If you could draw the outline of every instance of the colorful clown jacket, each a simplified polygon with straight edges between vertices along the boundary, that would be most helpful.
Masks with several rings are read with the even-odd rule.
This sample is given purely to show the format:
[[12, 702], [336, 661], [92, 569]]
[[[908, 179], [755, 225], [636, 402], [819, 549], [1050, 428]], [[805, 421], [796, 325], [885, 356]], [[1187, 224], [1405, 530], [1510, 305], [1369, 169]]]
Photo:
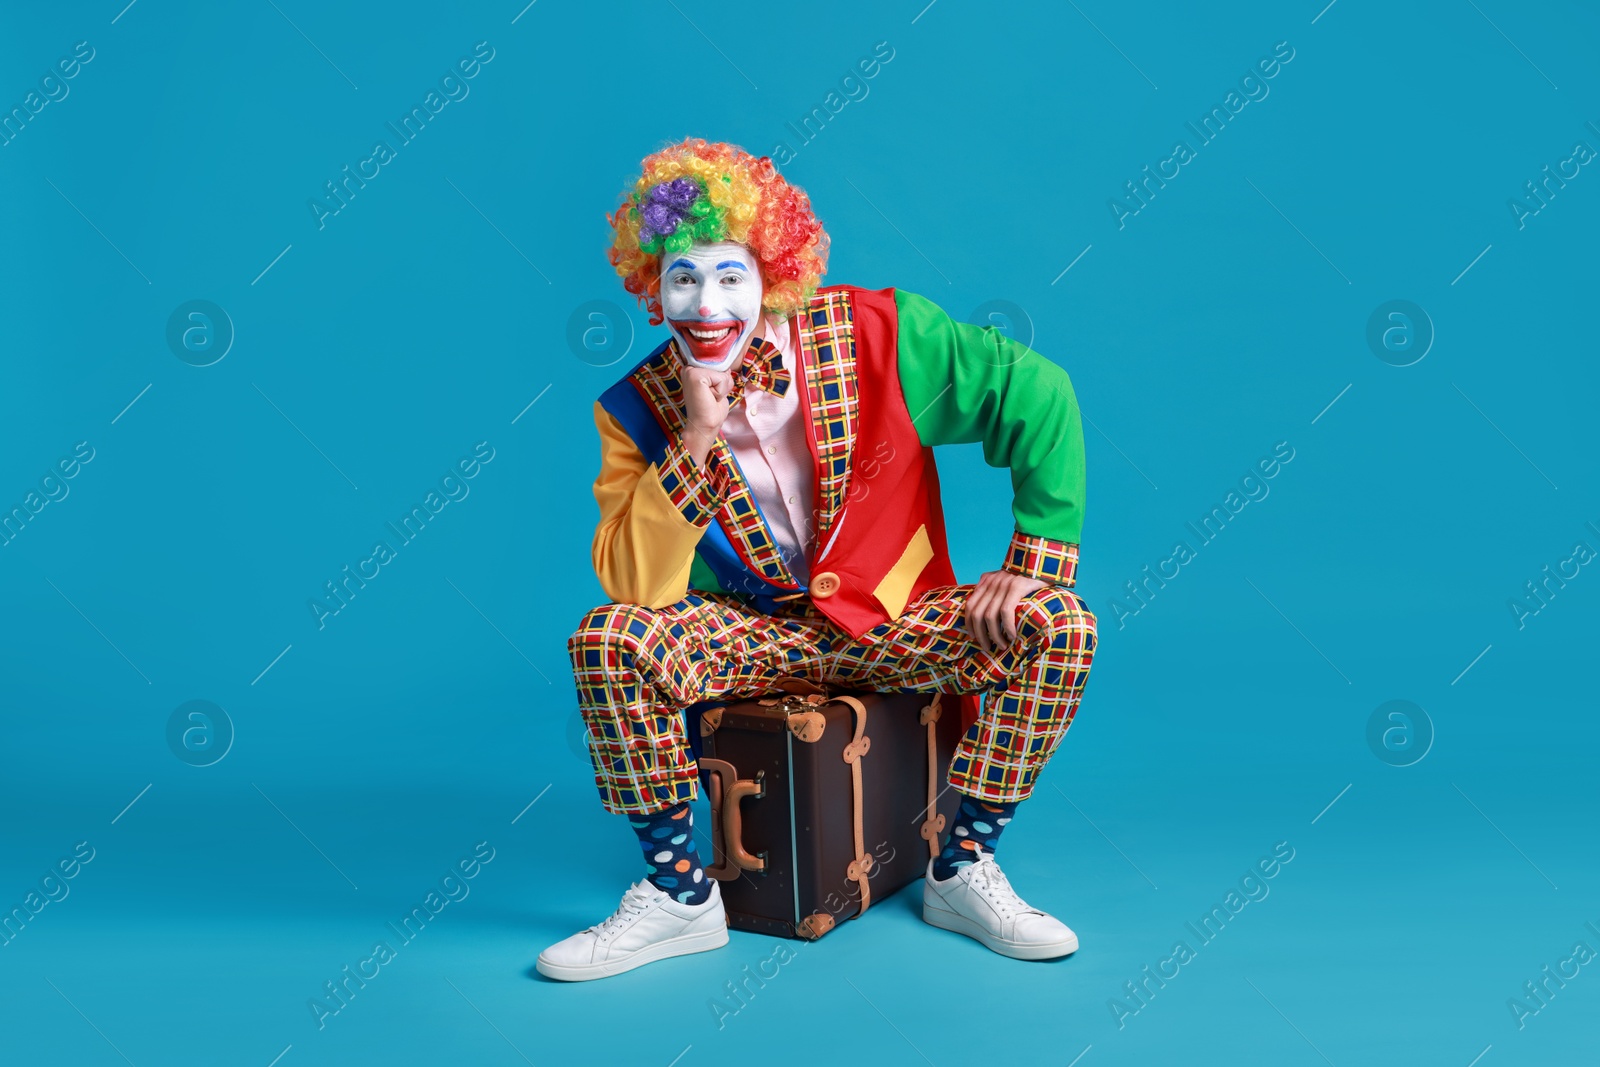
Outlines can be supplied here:
[[987, 463], [1012, 472], [1015, 530], [1002, 567], [1009, 571], [1070, 587], [1074, 584], [1084, 503], [1085, 467], [1080, 412], [1067, 374], [1053, 363], [994, 329], [955, 322], [928, 300], [902, 290], [823, 287], [794, 318], [803, 377], [802, 407], [814, 469], [817, 521], [809, 553], [810, 580], [803, 590], [787, 569], [731, 450], [720, 437], [699, 467], [680, 440], [683, 410], [675, 351], [669, 341], [602, 395], [594, 411], [602, 443], [602, 468], [594, 488], [602, 517], [593, 542], [593, 563], [606, 594], [614, 601], [660, 608], [680, 600], [692, 589], [744, 594], [763, 612], [795, 594], [807, 594], [826, 617], [854, 638], [893, 618], [926, 589], [957, 583], [949, 560], [933, 445], [981, 441]]

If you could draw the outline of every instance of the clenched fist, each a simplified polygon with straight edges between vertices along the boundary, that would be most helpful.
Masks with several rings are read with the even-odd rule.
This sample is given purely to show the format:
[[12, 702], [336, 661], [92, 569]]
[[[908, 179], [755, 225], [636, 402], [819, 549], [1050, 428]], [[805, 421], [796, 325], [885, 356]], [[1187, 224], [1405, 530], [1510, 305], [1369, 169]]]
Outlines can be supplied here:
[[685, 365], [680, 372], [685, 411], [684, 443], [698, 467], [703, 464], [730, 410], [728, 398], [734, 387], [732, 375], [726, 372]]

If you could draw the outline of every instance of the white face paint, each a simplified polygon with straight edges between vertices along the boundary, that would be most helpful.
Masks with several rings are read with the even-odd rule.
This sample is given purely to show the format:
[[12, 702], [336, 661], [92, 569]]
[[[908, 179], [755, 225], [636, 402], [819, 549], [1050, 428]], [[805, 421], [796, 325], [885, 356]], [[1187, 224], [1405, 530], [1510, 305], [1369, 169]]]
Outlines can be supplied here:
[[761, 320], [762, 283], [757, 259], [747, 247], [733, 242], [696, 243], [687, 252], [663, 254], [660, 272], [660, 299], [665, 319], [689, 364], [724, 371], [742, 357]]

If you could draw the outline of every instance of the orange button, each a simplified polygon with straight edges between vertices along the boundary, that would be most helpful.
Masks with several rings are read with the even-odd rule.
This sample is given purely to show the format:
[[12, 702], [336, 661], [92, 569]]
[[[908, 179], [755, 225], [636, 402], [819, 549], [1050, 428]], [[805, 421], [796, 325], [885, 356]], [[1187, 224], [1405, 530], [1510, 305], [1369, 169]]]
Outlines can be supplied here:
[[812, 596], [818, 598], [826, 598], [837, 592], [840, 584], [838, 576], [832, 572], [823, 572], [814, 576], [809, 586], [809, 590]]

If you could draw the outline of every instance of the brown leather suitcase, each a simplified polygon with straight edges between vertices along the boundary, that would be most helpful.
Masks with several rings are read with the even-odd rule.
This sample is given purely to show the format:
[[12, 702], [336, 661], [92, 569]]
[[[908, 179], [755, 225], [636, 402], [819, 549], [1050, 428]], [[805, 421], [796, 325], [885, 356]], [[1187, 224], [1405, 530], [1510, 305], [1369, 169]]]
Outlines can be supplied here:
[[814, 939], [922, 876], [959, 799], [944, 783], [949, 761], [961, 731], [958, 698], [952, 694], [792, 693], [701, 709], [699, 764], [710, 800], [714, 864], [707, 873], [719, 880], [731, 928], [777, 936]]

